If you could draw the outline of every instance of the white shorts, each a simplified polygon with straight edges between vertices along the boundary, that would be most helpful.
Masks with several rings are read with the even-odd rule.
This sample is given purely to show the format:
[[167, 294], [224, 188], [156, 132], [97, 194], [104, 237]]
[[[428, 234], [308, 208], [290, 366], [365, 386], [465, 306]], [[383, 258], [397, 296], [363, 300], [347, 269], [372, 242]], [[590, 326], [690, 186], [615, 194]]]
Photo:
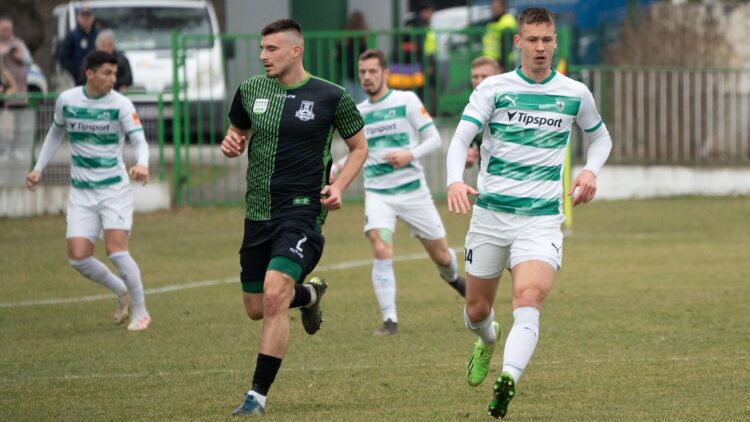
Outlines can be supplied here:
[[548, 216], [528, 216], [497, 212], [474, 206], [470, 226], [465, 243], [465, 271], [475, 277], [491, 279], [498, 278], [506, 267], [512, 268], [522, 262], [532, 260], [542, 260], [557, 270], [561, 267], [562, 257], [563, 236], [560, 227], [561, 219], [560, 215]]
[[117, 185], [98, 189], [85, 189], [71, 188], [70, 191], [67, 212], [67, 225], [66, 238], [79, 237], [84, 237], [95, 243], [103, 230], [113, 229], [131, 231], [133, 215], [133, 197], [130, 183], [122, 183]]
[[365, 223], [364, 232], [374, 229], [387, 229], [393, 232], [396, 226], [396, 218], [401, 219], [409, 228], [412, 236], [428, 240], [442, 239], [446, 234], [443, 224], [430, 193], [428, 189], [424, 186], [414, 191], [395, 195], [387, 195], [366, 191], [365, 198]]

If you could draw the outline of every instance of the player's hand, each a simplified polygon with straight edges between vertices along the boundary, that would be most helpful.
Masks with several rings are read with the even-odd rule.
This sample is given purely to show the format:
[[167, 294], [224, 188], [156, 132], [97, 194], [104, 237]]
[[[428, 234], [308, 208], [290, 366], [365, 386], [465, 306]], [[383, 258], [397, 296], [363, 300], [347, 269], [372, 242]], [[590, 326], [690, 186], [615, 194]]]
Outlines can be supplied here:
[[465, 165], [466, 168], [471, 168], [476, 161], [477, 161], [479, 154], [479, 152], [477, 148], [470, 148], [467, 153], [467, 155]]
[[330, 211], [333, 211], [341, 208], [341, 204], [342, 194], [341, 190], [335, 185], [326, 185], [321, 191], [321, 204], [325, 207]]
[[130, 168], [129, 173], [131, 177], [137, 181], [142, 183], [142, 185], [146, 185], [149, 180], [149, 172], [148, 168], [141, 165], [135, 165]]
[[239, 134], [231, 130], [230, 129], [227, 133], [220, 146], [222, 153], [226, 156], [231, 158], [236, 157], [240, 155], [244, 152], [246, 145], [247, 141], [247, 137]]
[[409, 151], [397, 151], [386, 154], [384, 158], [388, 163], [392, 165], [395, 170], [407, 164], [413, 160], [413, 154]]
[[573, 206], [590, 202], [595, 196], [597, 188], [596, 183], [596, 178], [590, 170], [583, 169], [573, 181], [570, 189], [567, 195], [573, 195], [578, 187], [578, 191], [573, 200]]
[[32, 171], [27, 175], [26, 180], [26, 185], [27, 189], [32, 190], [36, 187], [41, 178], [41, 172], [39, 171]]
[[461, 182], [453, 182], [448, 188], [447, 201], [448, 199], [448, 211], [454, 213], [467, 214], [471, 208], [471, 204], [467, 194], [476, 195], [480, 193], [468, 185]]

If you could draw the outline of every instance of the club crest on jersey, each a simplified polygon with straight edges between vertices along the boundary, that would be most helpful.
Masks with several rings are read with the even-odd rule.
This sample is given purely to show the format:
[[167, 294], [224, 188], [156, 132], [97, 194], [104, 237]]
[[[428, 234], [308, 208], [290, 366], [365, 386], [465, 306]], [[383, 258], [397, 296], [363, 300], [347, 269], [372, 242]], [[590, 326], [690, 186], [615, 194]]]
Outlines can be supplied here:
[[268, 106], [269, 100], [267, 99], [263, 99], [259, 98], [254, 100], [253, 107], [253, 113], [256, 114], [262, 114], [266, 112]]
[[559, 112], [563, 112], [564, 108], [565, 108], [565, 104], [563, 100], [558, 99], [555, 104], [558, 111]]
[[313, 111], [314, 102], [310, 101], [302, 101], [301, 104], [300, 109], [295, 113], [295, 117], [303, 121], [309, 121], [315, 118]]

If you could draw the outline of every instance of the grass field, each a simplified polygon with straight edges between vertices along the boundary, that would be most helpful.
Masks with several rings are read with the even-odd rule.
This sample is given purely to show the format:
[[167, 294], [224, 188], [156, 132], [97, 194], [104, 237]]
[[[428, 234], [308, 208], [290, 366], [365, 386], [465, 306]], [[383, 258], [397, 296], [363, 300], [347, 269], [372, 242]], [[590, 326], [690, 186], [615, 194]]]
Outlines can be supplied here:
[[[750, 198], [678, 198], [674, 199], [594, 203], [576, 210], [574, 232], [566, 238], [563, 267], [542, 312], [538, 349], [520, 382], [506, 420], [700, 420], [713, 421], [750, 420]], [[238, 208], [204, 208], [136, 215], [131, 252], [142, 268], [153, 325], [147, 332], [131, 333], [109, 322], [115, 298], [96, 299], [107, 291], [81, 278], [66, 262], [64, 216], [0, 220], [0, 420], [225, 420], [250, 386], [261, 326], [245, 317], [237, 281], [242, 210]], [[294, 311], [290, 348], [268, 399], [267, 420], [488, 420], [485, 409], [490, 397], [491, 379], [478, 388], [467, 387], [462, 373], [474, 339], [462, 324], [463, 301], [441, 282], [430, 260], [417, 256], [420, 246], [401, 225], [396, 234], [396, 254], [409, 259], [396, 262], [400, 334], [378, 339], [370, 334], [381, 322], [370, 282], [369, 247], [361, 233], [362, 205], [348, 203], [343, 210], [331, 214], [325, 228], [327, 248], [318, 272], [331, 282], [324, 304], [326, 322], [318, 335], [306, 336]], [[495, 309], [505, 334], [511, 323], [508, 278], [504, 276]], [[462, 246], [468, 218], [449, 215], [442, 209], [452, 246]], [[500, 346], [493, 361], [493, 371], [499, 369], [503, 353]], [[96, 256], [105, 259], [99, 244]]]

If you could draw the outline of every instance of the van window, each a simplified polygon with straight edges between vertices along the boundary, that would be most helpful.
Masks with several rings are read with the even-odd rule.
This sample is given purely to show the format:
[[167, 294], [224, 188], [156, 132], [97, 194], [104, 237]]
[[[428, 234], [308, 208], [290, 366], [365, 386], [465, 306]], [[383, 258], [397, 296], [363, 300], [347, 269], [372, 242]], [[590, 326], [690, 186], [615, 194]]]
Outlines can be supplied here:
[[[125, 51], [165, 49], [171, 49], [171, 33], [176, 30], [183, 34], [213, 34], [211, 23], [207, 9], [203, 8], [147, 7], [130, 8], [98, 7], [93, 10], [97, 20], [101, 22], [102, 26], [113, 30], [116, 35], [118, 48]], [[202, 38], [198, 41], [191, 42], [191, 47], [202, 48], [212, 48], [212, 41], [208, 38]]]

